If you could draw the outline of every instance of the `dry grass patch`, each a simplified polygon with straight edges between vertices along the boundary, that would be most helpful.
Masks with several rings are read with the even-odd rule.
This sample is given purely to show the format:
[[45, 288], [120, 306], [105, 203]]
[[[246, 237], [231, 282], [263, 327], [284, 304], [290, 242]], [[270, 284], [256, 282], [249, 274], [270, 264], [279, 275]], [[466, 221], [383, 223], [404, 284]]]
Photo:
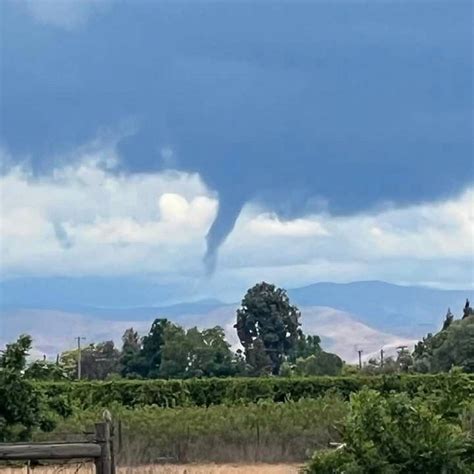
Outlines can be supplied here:
[[[293, 464], [273, 464], [259, 463], [257, 464], [176, 464], [151, 465], [128, 467], [120, 467], [117, 474], [297, 474], [301, 466]], [[93, 464], [71, 464], [73, 465], [42, 466], [34, 467], [30, 468], [30, 474], [95, 474], [95, 470]], [[26, 467], [4, 467], [0, 468], [0, 474], [28, 474], [28, 468]]]

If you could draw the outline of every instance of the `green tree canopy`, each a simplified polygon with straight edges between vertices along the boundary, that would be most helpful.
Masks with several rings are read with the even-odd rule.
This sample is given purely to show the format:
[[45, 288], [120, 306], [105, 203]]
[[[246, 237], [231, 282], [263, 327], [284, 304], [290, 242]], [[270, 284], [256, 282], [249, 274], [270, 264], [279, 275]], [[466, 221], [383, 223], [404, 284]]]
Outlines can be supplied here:
[[305, 376], [330, 375], [334, 375], [332, 376], [340, 375], [343, 366], [343, 362], [341, 358], [335, 354], [320, 351], [316, 354], [305, 358], [297, 358], [295, 366], [295, 374]]
[[408, 473], [452, 473], [467, 474], [473, 472], [474, 464], [472, 456], [473, 442], [462, 428], [459, 421], [451, 419], [436, 411], [435, 407], [427, 401], [419, 398], [411, 399], [406, 393], [383, 395], [376, 391], [365, 388], [358, 393], [351, 396], [350, 411], [346, 421], [343, 437], [345, 442], [339, 449], [328, 451], [317, 451], [304, 472], [322, 474], [350, 473], [354, 474], [377, 473], [397, 474]]
[[291, 353], [297, 342], [300, 313], [297, 307], [290, 304], [286, 291], [271, 284], [262, 282], [249, 289], [243, 299], [240, 307], [237, 311], [237, 321], [235, 327], [244, 350], [247, 363], [251, 366], [256, 374], [270, 372], [277, 375], [285, 357]]
[[441, 331], [434, 335], [430, 334], [417, 344], [413, 354], [415, 370], [421, 372], [429, 372], [433, 373], [449, 371], [453, 367], [460, 367], [464, 372], [474, 373], [474, 314], [470, 314], [469, 309], [469, 303], [467, 302], [462, 319], [454, 320], [447, 317]]
[[289, 355], [288, 360], [294, 364], [299, 357], [304, 359], [313, 355], [317, 355], [322, 350], [320, 345], [321, 341], [320, 337], [316, 335], [305, 335], [301, 329], [298, 329], [296, 342], [294, 346]]
[[188, 376], [189, 371], [190, 359], [189, 355], [190, 351], [190, 340], [187, 336], [185, 329], [178, 325], [170, 323], [164, 328], [162, 337], [163, 343], [160, 349], [160, 363], [157, 373], [159, 377], [170, 378], [184, 378]]
[[232, 352], [229, 345], [225, 340], [224, 329], [218, 326], [200, 331], [196, 327], [186, 330], [179, 326], [173, 325], [165, 330], [164, 344], [162, 348], [162, 359], [159, 374], [164, 377], [183, 378], [207, 376], [214, 377], [235, 375], [239, 367], [237, 358]]
[[218, 326], [212, 328], [201, 330], [195, 327], [188, 330], [165, 319], [156, 319], [153, 323], [148, 334], [141, 339], [132, 328], [126, 330], [122, 338], [123, 344], [120, 358], [121, 374], [127, 377], [162, 378], [185, 378], [207, 376], [211, 377], [230, 376], [243, 372], [244, 366], [239, 355], [233, 353], [230, 346], [225, 339], [225, 333], [222, 327]]
[[149, 367], [142, 354], [142, 341], [137, 332], [133, 328], [129, 328], [124, 333], [122, 337], [122, 349], [119, 362], [121, 375], [125, 377], [135, 378], [140, 377], [147, 377]]
[[40, 429], [44, 431], [48, 431], [54, 428], [56, 418], [60, 415], [66, 416], [70, 414], [71, 408], [61, 396], [54, 399], [49, 399], [33, 384], [25, 376], [27, 357], [31, 348], [32, 340], [29, 335], [21, 335], [16, 342], [7, 345], [5, 349], [0, 354], [0, 442], [29, 440], [34, 429]]
[[[85, 347], [81, 351], [81, 377], [85, 379], [94, 380], [103, 380], [112, 374], [117, 373], [119, 368], [120, 352], [116, 349], [113, 341], [105, 341], [96, 344], [92, 343]], [[77, 372], [78, 350], [75, 350], [63, 352], [60, 358], [60, 362], [62, 366], [66, 371], [69, 377], [73, 379], [77, 378]]]
[[140, 355], [146, 366], [145, 370], [147, 377], [154, 378], [159, 377], [160, 373], [160, 368], [162, 356], [162, 348], [165, 342], [165, 333], [172, 332], [175, 325], [165, 318], [157, 318], [153, 322], [149, 332], [143, 339], [142, 348]]
[[468, 317], [470, 316], [474, 316], [474, 310], [470, 305], [469, 299], [466, 299], [466, 302], [463, 311], [463, 319]]
[[36, 360], [29, 365], [26, 369], [24, 373], [25, 377], [33, 380], [54, 381], [68, 380], [69, 376], [67, 372], [61, 364], [57, 363], [52, 363], [45, 360]]

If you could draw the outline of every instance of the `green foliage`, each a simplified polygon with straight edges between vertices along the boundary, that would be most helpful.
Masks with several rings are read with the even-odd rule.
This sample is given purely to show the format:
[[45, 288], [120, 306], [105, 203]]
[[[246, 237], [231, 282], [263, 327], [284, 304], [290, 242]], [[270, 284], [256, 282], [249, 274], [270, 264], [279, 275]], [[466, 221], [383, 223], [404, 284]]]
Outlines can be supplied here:
[[342, 367], [341, 374], [344, 376], [351, 376], [360, 375], [360, 372], [359, 367], [353, 364], [349, 364], [344, 362]]
[[345, 444], [341, 449], [316, 453], [305, 471], [309, 473], [361, 473], [470, 473], [474, 467], [472, 452], [472, 441], [459, 424], [433, 409], [432, 405], [419, 397], [411, 397], [405, 393], [384, 395], [376, 391], [367, 388], [351, 396], [350, 411], [347, 419], [343, 437]]
[[474, 316], [474, 310], [472, 307], [471, 309], [470, 303], [468, 299], [466, 299], [466, 301], [465, 305], [463, 309], [463, 319], [464, 319], [470, 316]]
[[243, 299], [240, 307], [237, 312], [237, 322], [235, 326], [241, 343], [244, 349], [247, 362], [256, 375], [271, 373], [277, 375], [285, 356], [290, 355], [295, 348], [298, 338], [298, 330], [300, 313], [297, 307], [291, 305], [285, 290], [270, 284], [262, 282], [249, 289]]
[[443, 324], [442, 330], [444, 330], [448, 328], [450, 326], [454, 319], [454, 315], [451, 312], [450, 308], [448, 308], [447, 314], [446, 314], [444, 323]]
[[0, 368], [3, 371], [11, 371], [15, 373], [20, 373], [25, 370], [27, 357], [32, 344], [32, 338], [28, 335], [20, 335], [17, 341], [13, 343], [7, 344], [5, 350], [1, 351], [0, 362]]
[[413, 363], [413, 358], [409, 351], [404, 347], [401, 347], [398, 353], [397, 357], [396, 364], [398, 367], [400, 372], [408, 372], [412, 369]]
[[59, 364], [55, 363], [51, 363], [47, 361], [41, 360], [37, 360], [30, 364], [26, 369], [24, 374], [26, 378], [34, 380], [55, 381], [67, 380], [69, 377], [67, 372], [64, 367]]
[[206, 406], [229, 403], [246, 402], [255, 402], [262, 399], [266, 399], [279, 402], [287, 399], [298, 400], [302, 398], [316, 398], [328, 392], [336, 392], [345, 398], [366, 386], [384, 393], [404, 391], [412, 395], [419, 393], [433, 393], [450, 390], [450, 386], [454, 386], [456, 391], [462, 396], [469, 398], [468, 394], [474, 392], [474, 377], [467, 374], [454, 378], [449, 374], [422, 375], [408, 375], [379, 376], [297, 377], [286, 378], [282, 377], [264, 377], [258, 378], [250, 377], [189, 379], [185, 380], [135, 380], [85, 381], [72, 383], [58, 382], [37, 382], [38, 386], [49, 395], [54, 396], [60, 393], [74, 400], [77, 405], [83, 408], [98, 406], [110, 406], [116, 403], [129, 407], [144, 405], [171, 406], [187, 406], [191, 405]]
[[382, 366], [380, 359], [372, 358], [367, 361], [363, 366], [360, 372], [366, 375], [380, 375], [384, 374], [387, 375], [392, 374], [413, 372], [413, 368], [414, 360], [412, 354], [405, 348], [400, 348], [396, 358], [392, 356], [385, 357]]
[[[117, 372], [119, 364], [120, 355], [119, 351], [115, 348], [113, 341], [106, 341], [96, 344], [91, 344], [85, 347], [81, 351], [81, 378], [92, 380], [104, 380], [110, 375]], [[77, 373], [78, 349], [62, 353], [60, 359], [60, 365], [64, 368], [69, 378], [73, 379], [77, 378]]]
[[163, 343], [160, 349], [161, 354], [160, 357], [161, 360], [156, 373], [159, 378], [183, 378], [187, 376], [187, 372], [189, 368], [190, 359], [188, 357], [192, 346], [191, 337], [187, 338], [186, 330], [179, 325], [169, 324], [163, 331]]
[[230, 345], [226, 342], [224, 329], [217, 325], [216, 327], [204, 330], [200, 332], [195, 328], [188, 330], [187, 337], [192, 341], [190, 354], [189, 355], [191, 376], [203, 376], [214, 377], [235, 375], [238, 370], [237, 362], [230, 348]]
[[137, 333], [130, 328], [124, 333], [122, 354], [120, 358], [121, 366], [121, 373], [128, 378], [178, 378], [231, 376], [246, 369], [238, 354], [234, 354], [225, 339], [224, 329], [219, 326], [201, 331], [195, 327], [188, 330], [165, 319], [156, 319], [152, 325], [149, 334], [140, 341]]
[[474, 315], [467, 315], [461, 320], [455, 320], [448, 324], [444, 324], [444, 329], [435, 335], [428, 334], [428, 336], [418, 343], [413, 354], [414, 358], [414, 367], [416, 371], [427, 373], [447, 372], [453, 367], [459, 367], [466, 372], [474, 373]]
[[335, 354], [320, 351], [318, 354], [310, 356], [306, 358], [300, 358], [296, 360], [295, 371], [296, 375], [307, 376], [330, 375], [334, 376], [340, 375], [343, 365], [343, 361]]
[[150, 378], [155, 378], [159, 376], [162, 354], [162, 348], [165, 343], [165, 333], [169, 334], [178, 328], [178, 327], [166, 319], [161, 319], [159, 318], [154, 321], [148, 334], [143, 338], [142, 349], [140, 353], [140, 357], [144, 361], [145, 367], [143, 375]]
[[122, 337], [122, 349], [119, 362], [120, 372], [121, 375], [128, 378], [139, 378], [147, 375], [147, 364], [141, 354], [142, 346], [141, 339], [138, 334], [133, 328], [129, 328], [124, 333]]
[[290, 377], [294, 375], [294, 369], [292, 364], [287, 361], [286, 361], [284, 362], [283, 362], [280, 368], [280, 373], [278, 374], [282, 377]]
[[[335, 394], [315, 399], [306, 399], [276, 403], [265, 401], [250, 404], [218, 405], [207, 407], [193, 407], [161, 408], [154, 406], [137, 407], [132, 410], [116, 404], [109, 407], [114, 419], [120, 419], [123, 429], [123, 448], [119, 453], [119, 463], [130, 466], [135, 463], [148, 464], [162, 462], [162, 458], [168, 458], [180, 462], [251, 462], [259, 461], [274, 462], [301, 462], [307, 458], [307, 453], [325, 446], [330, 442], [339, 440], [338, 428], [347, 413], [347, 403]], [[79, 433], [88, 430], [102, 415], [102, 408], [93, 407], [87, 410], [77, 410], [73, 416], [59, 425], [56, 431], [62, 433]], [[54, 433], [38, 436], [39, 440], [59, 438]]]
[[70, 415], [70, 407], [65, 401], [66, 395], [62, 394], [56, 399], [50, 399], [44, 391], [27, 379], [25, 375], [26, 360], [30, 349], [32, 340], [28, 335], [21, 335], [15, 343], [8, 344], [0, 356], [0, 442], [27, 440], [35, 429], [39, 429], [47, 431], [53, 429], [58, 414]]
[[305, 335], [300, 328], [298, 330], [298, 334], [296, 342], [294, 347], [290, 353], [288, 359], [290, 362], [295, 363], [297, 359], [301, 358], [305, 359], [313, 355], [320, 353], [322, 349], [320, 345], [321, 341], [320, 337], [316, 335]]
[[166, 378], [216, 377], [234, 375], [238, 369], [237, 361], [225, 339], [224, 329], [218, 326], [200, 331], [196, 327], [186, 330], [178, 326], [172, 326], [165, 331], [164, 344], [162, 348], [162, 359], [159, 371], [160, 376]]

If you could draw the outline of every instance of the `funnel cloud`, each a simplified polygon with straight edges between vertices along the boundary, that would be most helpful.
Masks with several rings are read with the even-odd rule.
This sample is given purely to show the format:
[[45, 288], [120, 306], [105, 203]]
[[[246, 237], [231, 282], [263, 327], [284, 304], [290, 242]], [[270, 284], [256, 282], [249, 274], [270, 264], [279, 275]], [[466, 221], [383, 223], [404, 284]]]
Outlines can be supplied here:
[[[48, 173], [56, 164], [53, 157], [59, 152], [84, 142], [131, 117], [139, 124], [136, 133], [118, 143], [123, 173], [148, 173], [170, 165], [162, 158], [162, 149], [172, 149], [174, 168], [197, 173], [219, 197], [219, 212], [207, 235], [206, 267], [209, 273], [215, 268], [218, 250], [231, 231], [244, 204], [253, 200], [288, 218], [322, 210], [338, 216], [369, 211], [387, 203], [398, 206], [446, 198], [462, 191], [473, 181], [472, 142], [472, 2], [336, 2], [293, 3], [241, 2], [176, 4], [155, 2], [119, 3], [70, 31], [35, 21], [12, 3], [3, 6], [5, 40], [0, 48], [3, 62], [2, 107], [2, 143], [14, 156], [30, 156], [37, 173]], [[59, 228], [57, 238], [66, 241]]]

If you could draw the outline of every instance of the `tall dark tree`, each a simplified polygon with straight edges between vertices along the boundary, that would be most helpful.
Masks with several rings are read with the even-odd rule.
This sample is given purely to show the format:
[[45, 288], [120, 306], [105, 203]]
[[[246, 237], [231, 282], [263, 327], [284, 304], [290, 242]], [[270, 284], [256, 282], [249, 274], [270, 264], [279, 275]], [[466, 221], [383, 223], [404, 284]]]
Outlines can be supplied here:
[[442, 330], [444, 330], [448, 328], [450, 326], [454, 319], [454, 315], [451, 312], [450, 308], [449, 307], [446, 315]]
[[300, 312], [297, 307], [290, 304], [286, 291], [271, 284], [262, 282], [249, 289], [242, 301], [241, 306], [237, 311], [237, 321], [235, 325], [241, 343], [244, 349], [247, 363], [253, 367], [255, 373], [264, 373], [268, 371], [274, 374], [278, 374], [281, 365], [285, 357], [291, 353], [297, 343]]
[[463, 319], [464, 319], [470, 316], [474, 316], [474, 310], [470, 305], [469, 299], [466, 299], [466, 302], [463, 311]]
[[173, 324], [165, 318], [156, 318], [154, 321], [148, 334], [143, 339], [142, 349], [140, 355], [143, 359], [147, 367], [146, 370], [146, 376], [152, 378], [159, 377], [160, 368], [162, 356], [162, 349], [165, 342], [165, 333]]
[[190, 342], [187, 336], [185, 329], [180, 326], [168, 322], [163, 328], [163, 332], [162, 337], [163, 343], [160, 349], [160, 358], [157, 376], [167, 378], [185, 378], [189, 377], [190, 354]]
[[138, 334], [133, 328], [129, 328], [124, 333], [122, 337], [122, 349], [120, 357], [120, 371], [122, 376], [131, 378], [136, 377], [146, 377], [148, 373], [148, 367], [144, 359], [141, 354], [142, 344], [141, 339]]

